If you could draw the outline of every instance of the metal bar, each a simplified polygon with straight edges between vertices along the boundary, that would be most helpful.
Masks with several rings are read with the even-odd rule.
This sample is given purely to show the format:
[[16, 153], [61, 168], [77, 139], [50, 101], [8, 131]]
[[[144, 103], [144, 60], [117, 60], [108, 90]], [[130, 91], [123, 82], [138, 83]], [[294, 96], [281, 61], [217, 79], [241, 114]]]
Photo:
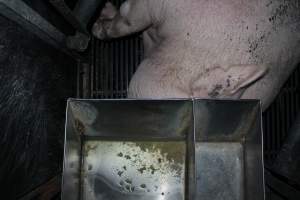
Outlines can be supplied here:
[[60, 190], [61, 182], [61, 175], [57, 175], [41, 185], [29, 193], [18, 199], [20, 200], [24, 200], [41, 199], [51, 199], [59, 194]]
[[82, 85], [80, 79], [80, 61], [77, 61], [77, 72], [76, 76], [77, 80], [77, 84], [76, 87], [77, 85], [76, 97], [79, 98], [81, 97], [80, 91], [80, 87], [82, 87]]
[[[115, 44], [114, 51], [115, 49], [115, 55], [114, 53], [115, 60], [114, 58], [115, 64], [115, 91], [119, 92], [117, 91], [119, 91], [119, 86], [120, 82], [119, 77], [119, 69], [120, 57], [120, 53], [119, 55], [120, 47], [119, 42], [118, 40]], [[119, 94], [118, 96], [117, 94], [116, 98], [120, 98]]]
[[[120, 43], [120, 88], [122, 92], [125, 88], [124, 87], [124, 63], [125, 65], [124, 60], [124, 41], [123, 39]], [[123, 98], [124, 98], [123, 94], [122, 97]]]
[[88, 63], [82, 63], [81, 66], [82, 70], [83, 74], [82, 72], [83, 86], [83, 98], [88, 98], [90, 95], [90, 91], [91, 93], [89, 84], [90, 82], [89, 78], [90, 70], [90, 64]]
[[[107, 52], [106, 54], [107, 48], [107, 44], [104, 42], [99, 42], [101, 43], [100, 56], [101, 54], [101, 59], [100, 61], [101, 65], [98, 65], [101, 67], [102, 71], [102, 76], [103, 80], [102, 83], [101, 90], [106, 91], [107, 89], [107, 75], [108, 77], [107, 72], [108, 74], [106, 66], [107, 61], [108, 57], [107, 59]], [[106, 98], [104, 95], [103, 98]]]
[[[94, 94], [99, 95], [106, 95], [112, 93], [110, 91], [94, 91]], [[125, 93], [128, 91], [114, 91], [113, 93], [119, 95], [127, 94]]]
[[134, 51], [135, 49], [134, 58], [134, 64], [133, 73], [134, 73], [137, 67], [138, 63], [138, 58], [139, 54], [138, 43], [137, 38], [135, 38], [133, 39], [134, 45]]
[[90, 19], [96, 11], [99, 6], [102, 2], [105, 2], [102, 0], [79, 0], [76, 4], [76, 5], [73, 11], [73, 15], [76, 16], [77, 19], [80, 20], [81, 24], [82, 24], [85, 26], [85, 30]]
[[[102, 48], [102, 42], [98, 40], [96, 40], [95, 46], [95, 56], [97, 57], [95, 66], [96, 68], [97, 73], [96, 74], [96, 83], [95, 81], [96, 86], [96, 90], [103, 90], [103, 65], [101, 65], [101, 60], [103, 60], [102, 53], [103, 49]], [[99, 98], [103, 98], [103, 96], [96, 96]]]
[[41, 39], [52, 46], [60, 50], [62, 50], [66, 53], [74, 57], [74, 53], [67, 50], [65, 43], [66, 36], [58, 30], [51, 24], [23, 2], [19, 0], [0, 0], [0, 14], [1, 14], [20, 25], [27, 30], [34, 33], [36, 35]]
[[90, 80], [90, 84], [91, 88], [90, 87], [91, 92], [91, 96], [89, 97], [93, 98], [94, 96], [94, 92], [93, 94], [94, 88], [94, 83], [95, 79], [94, 70], [96, 65], [95, 58], [95, 39], [93, 36], [91, 39], [91, 57], [90, 61], [91, 63], [90, 78], [91, 76]]
[[[289, 112], [287, 108], [288, 102], [288, 98], [287, 94], [289, 93], [284, 93], [282, 94], [281, 94], [284, 99], [284, 107], [285, 105], [284, 114], [284, 119], [285, 133], [289, 128], [288, 116], [288, 112]], [[283, 140], [285, 135], [284, 132], [281, 136], [282, 141]]]
[[296, 87], [295, 85], [296, 91], [296, 99], [295, 99], [297, 103], [296, 105], [296, 109], [299, 110], [300, 108], [300, 67], [299, 65], [295, 72], [296, 82]]
[[128, 38], [126, 38], [125, 42], [124, 53], [123, 51], [125, 60], [124, 62], [125, 64], [125, 77], [126, 84], [125, 86], [127, 90], [128, 88], [129, 83], [128, 79], [129, 73], [128, 74], [129, 62], [129, 58], [130, 54], [129, 51], [129, 47], [128, 47], [129, 45]]
[[[104, 64], [103, 67], [105, 67], [105, 86], [104, 91], [107, 92], [109, 88], [109, 64], [108, 66], [109, 58], [109, 51], [108, 53], [109, 48], [109, 44], [106, 42], [104, 43], [105, 47], [104, 49], [105, 51], [105, 55], [104, 53], [105, 59], [106, 62], [102, 63]], [[104, 98], [108, 98], [108, 96], [104, 96]]]
[[134, 70], [134, 66], [135, 68], [134, 63], [135, 54], [135, 50], [134, 46], [135, 48], [134, 40], [135, 39], [131, 38], [131, 44], [130, 42], [131, 48], [131, 58], [130, 73], [130, 78], [131, 80]]
[[141, 55], [140, 59], [141, 61], [144, 57], [144, 48], [143, 43], [142, 36], [140, 36], [140, 43]]
[[300, 197], [300, 192], [298, 191], [294, 188], [286, 184], [286, 183], [272, 175], [269, 170], [265, 170], [265, 174], [267, 187], [268, 186], [278, 192], [286, 198], [290, 200], [298, 200]]
[[[287, 99], [288, 101], [286, 102], [288, 102], [286, 106], [287, 114], [286, 118], [287, 116], [287, 123], [288, 127], [291, 127], [291, 122], [290, 111], [291, 113], [290, 104], [290, 97], [289, 93], [286, 93]], [[285, 138], [285, 135], [284, 136]]]
[[[101, 42], [100, 45], [101, 45], [100, 54], [100, 55], [102, 59], [100, 60], [99, 67], [103, 68], [102, 69], [102, 80], [103, 78], [102, 82], [101, 89], [103, 91], [105, 91], [106, 85], [106, 69], [104, 63], [104, 62], [107, 58], [108, 57], [103, 57], [104, 55], [105, 47], [105, 43]], [[104, 96], [103, 97], [104, 99]]]
[[[101, 55], [100, 59], [101, 58], [101, 59], [99, 63], [96, 65], [99, 67], [100, 75], [99, 74], [100, 78], [100, 83], [99, 85], [101, 86], [99, 86], [102, 91], [106, 90], [105, 89], [105, 69], [103, 64], [103, 60], [108, 58], [101, 57], [104, 55], [103, 53], [104, 49], [104, 43], [100, 41], [99, 42], [99, 55]], [[104, 98], [103, 94], [101, 97], [102, 98]]]
[[109, 98], [113, 98], [113, 90], [114, 92], [113, 88], [114, 84], [113, 80], [114, 68], [114, 63], [113, 48], [114, 48], [113, 43], [110, 43], [109, 56], [109, 60], [110, 76], [110, 90], [111, 94], [110, 94]]
[[267, 142], [266, 149], [267, 147], [268, 157], [268, 161], [270, 161], [271, 157], [271, 150], [272, 152], [271, 145], [270, 134], [272, 133], [271, 130], [271, 125], [270, 116], [270, 112], [266, 113], [266, 119], [267, 123], [266, 127], [267, 127], [266, 137], [265, 137]]
[[[99, 73], [99, 69], [101, 66], [99, 64], [99, 60], [104, 58], [101, 57], [100, 59], [99, 54], [99, 49], [100, 51], [99, 45], [99, 41], [100, 40], [96, 39], [94, 41], [94, 48], [95, 64], [96, 67], [95, 72], [95, 90], [99, 90], [99, 77], [101, 73]], [[98, 99], [98, 96], [97, 97]]]
[[86, 25], [81, 23], [75, 15], [74, 15], [72, 10], [68, 7], [64, 1], [65, 0], [50, 0], [50, 2], [64, 18], [75, 28], [81, 32], [87, 35], [89, 35], [88, 31], [86, 29]]
[[[98, 70], [101, 72], [98, 74], [100, 81], [94, 90], [94, 91], [99, 90], [103, 90], [104, 84], [104, 77], [103, 64], [102, 66], [103, 60], [106, 58], [102, 57], [103, 55], [103, 43], [99, 41], [95, 43], [96, 48], [97, 50], [95, 54], [95, 56], [99, 57], [101, 59], [97, 60], [96, 59], [95, 66], [95, 71]], [[97, 97], [99, 98], [103, 98], [102, 95], [101, 97]], [[98, 86], [99, 89], [97, 89]], [[96, 85], [96, 82], [95, 83]]]
[[285, 100], [284, 96], [281, 96], [279, 97], [280, 103], [281, 118], [280, 123], [281, 121], [280, 126], [279, 140], [281, 141], [285, 132], [286, 132], [286, 128], [285, 113], [284, 104], [285, 106]]
[[[274, 107], [275, 106], [271, 107], [270, 117], [271, 123], [275, 121], [274, 118], [274, 110], [275, 112]], [[270, 141], [270, 148], [272, 152], [275, 148], [274, 145], [274, 137], [269, 137]], [[274, 128], [275, 127], [271, 126], [271, 135], [274, 135], [275, 133]], [[271, 158], [273, 161], [273, 156], [271, 155], [272, 156]]]
[[264, 138], [263, 142], [264, 152], [263, 151], [264, 155], [264, 157], [266, 161], [267, 155], [266, 140], [265, 141], [267, 131], [266, 124], [266, 118], [265, 120], [266, 117], [265, 116], [267, 115], [263, 114], [263, 120], [262, 118], [263, 126], [262, 125], [263, 130], [262, 128], [263, 134], [263, 138]]
[[280, 122], [281, 117], [280, 113], [281, 115], [280, 108], [280, 101], [281, 100], [277, 99], [276, 108], [276, 112], [275, 117], [276, 121], [275, 128], [276, 126], [275, 131], [275, 136], [274, 134], [275, 139], [275, 143], [276, 149], [279, 149], [281, 145], [280, 136], [281, 133], [280, 132], [281, 128], [280, 130], [281, 123]]

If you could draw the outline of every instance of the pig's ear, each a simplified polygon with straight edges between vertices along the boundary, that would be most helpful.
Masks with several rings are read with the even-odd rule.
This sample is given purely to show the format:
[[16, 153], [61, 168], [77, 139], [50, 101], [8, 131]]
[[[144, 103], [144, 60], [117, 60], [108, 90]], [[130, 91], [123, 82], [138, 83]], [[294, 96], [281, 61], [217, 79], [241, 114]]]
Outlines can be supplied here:
[[104, 5], [106, 6], [102, 9], [100, 16], [100, 20], [111, 20], [116, 16], [118, 12], [116, 8], [112, 3], [108, 2]]
[[222, 97], [230, 98], [231, 97], [239, 97], [246, 88], [261, 78], [267, 73], [268, 69], [266, 66], [262, 65], [258, 66], [259, 65], [229, 65], [231, 66], [222, 67], [218, 66], [208, 70], [206, 70], [206, 75], [204, 79], [199, 78], [199, 82], [197, 84], [199, 87], [199, 83], [206, 86], [206, 91], [208, 96], [213, 98]]
[[243, 89], [249, 86], [260, 79], [261, 78], [268, 72], [268, 68], [264, 65], [232, 65], [234, 66], [229, 66], [220, 77], [219, 81], [224, 83], [226, 87], [225, 88], [225, 93], [234, 94]]

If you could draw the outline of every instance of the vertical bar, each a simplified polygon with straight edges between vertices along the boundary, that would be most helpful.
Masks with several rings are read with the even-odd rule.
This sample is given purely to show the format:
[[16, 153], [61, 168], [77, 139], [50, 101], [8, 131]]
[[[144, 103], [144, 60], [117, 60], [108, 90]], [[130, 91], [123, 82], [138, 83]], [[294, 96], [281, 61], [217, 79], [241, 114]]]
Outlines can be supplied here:
[[267, 115], [268, 123], [268, 134], [267, 138], [266, 138], [268, 142], [269, 156], [269, 163], [271, 160], [271, 155], [272, 151], [271, 144], [271, 140], [269, 136], [272, 134], [271, 125], [271, 114], [270, 116], [271, 112], [271, 110], [269, 107]]
[[195, 130], [196, 125], [195, 122], [196, 121], [195, 116], [195, 102], [196, 101], [192, 100], [192, 127], [190, 131], [189, 129], [189, 133], [187, 139], [187, 157], [186, 155], [187, 159], [187, 173], [186, 175], [187, 179], [186, 184], [187, 182], [186, 193], [187, 194], [185, 198], [186, 199], [195, 199], [196, 189], [196, 179], [197, 173], [196, 175], [195, 158], [196, 158], [195, 153], [195, 146], [196, 142], [195, 135], [196, 135]]
[[98, 80], [98, 71], [101, 66], [99, 62], [99, 59], [103, 59], [102, 58], [99, 54], [99, 43], [98, 39], [95, 38], [94, 43], [94, 57], [95, 55], [94, 62], [95, 62], [94, 69], [94, 80], [93, 84], [94, 84], [95, 97], [98, 98], [99, 98], [98, 92], [100, 88], [99, 89]]
[[295, 88], [295, 97], [296, 95], [295, 99], [296, 103], [296, 108], [295, 108], [298, 112], [299, 110], [299, 106], [300, 102], [299, 101], [298, 96], [300, 93], [300, 86], [299, 88], [300, 84], [299, 75], [300, 70], [298, 69], [300, 69], [300, 65], [299, 64], [295, 71], [295, 83], [296, 81]]
[[134, 49], [135, 47], [135, 56], [134, 54], [135, 58], [135, 65], [133, 73], [135, 73], [136, 70], [138, 66], [139, 62], [139, 55], [140, 51], [139, 53], [139, 48], [138, 41], [139, 43], [138, 38], [138, 37], [137, 35], [134, 39], [135, 45]]
[[285, 129], [285, 122], [284, 118], [285, 120], [284, 104], [284, 96], [278, 96], [278, 97], [280, 101], [280, 129], [279, 136], [278, 138], [281, 143], [282, 139], [282, 134], [283, 136], [286, 132]]
[[119, 52], [120, 48], [120, 43], [119, 39], [116, 43], [115, 48], [115, 56], [114, 54], [115, 60], [114, 58], [115, 62], [115, 95], [116, 93], [115, 98], [121, 98], [119, 97], [120, 93], [119, 84], [120, 84], [119, 75], [119, 70], [120, 56]]
[[113, 98], [113, 90], [114, 92], [113, 88], [114, 84], [113, 80], [114, 70], [114, 63], [115, 65], [114, 61], [115, 63], [114, 59], [113, 50], [114, 46], [112, 45], [115, 43], [110, 43], [110, 52], [109, 50], [110, 54], [109, 52], [110, 56], [109, 55], [110, 59], [109, 61], [110, 65], [110, 91], [109, 98]]
[[144, 47], [142, 37], [142, 36], [141, 34], [140, 41], [140, 47], [141, 53], [140, 62], [143, 60], [144, 56]]
[[80, 80], [80, 60], [77, 60], [77, 89], [76, 94], [77, 98], [80, 98], [81, 97], [80, 92], [81, 83]]
[[276, 149], [277, 151], [280, 149], [281, 143], [280, 145], [281, 141], [280, 138], [281, 130], [280, 132], [281, 128], [281, 119], [280, 121], [281, 117], [280, 102], [280, 98], [276, 100], [276, 125], [275, 123], [276, 129]]
[[128, 83], [129, 81], [128, 82], [129, 77], [128, 79], [129, 73], [129, 54], [130, 56], [129, 49], [129, 42], [127, 37], [125, 40], [124, 56], [125, 60], [125, 74], [126, 86], [126, 90], [128, 87]]
[[133, 74], [135, 70], [136, 66], [137, 51], [136, 42], [136, 38], [132, 38], [133, 48], [132, 46], [133, 50], [133, 55], [132, 53], [133, 61], [133, 65], [131, 77], [132, 77]]
[[268, 113], [265, 113], [264, 116], [264, 143], [265, 153], [266, 161], [269, 161], [270, 159], [270, 148], [268, 140], [269, 138], [268, 136], [270, 131], [269, 130], [269, 124], [268, 117]]
[[[296, 84], [295, 75], [297, 73], [293, 73], [292, 76], [292, 86], [290, 90], [291, 94], [291, 107], [293, 120], [294, 122], [297, 112], [297, 110], [295, 110], [295, 93], [294, 88], [296, 88]], [[296, 72], [296, 70], [293, 71]]]
[[297, 82], [296, 87], [296, 96], [297, 108], [296, 108], [299, 112], [300, 106], [300, 66], [299, 64], [296, 70], [296, 74], [295, 72], [296, 76], [296, 84]]
[[99, 71], [98, 78], [98, 87], [97, 85], [98, 89], [97, 90], [98, 94], [98, 98], [102, 99], [103, 97], [103, 92], [102, 94], [103, 90], [103, 65], [99, 63], [103, 63], [100, 61], [104, 59], [102, 56], [103, 48], [102, 50], [103, 43], [102, 41], [98, 41], [97, 44], [97, 51], [96, 56], [100, 57], [99, 58], [96, 63], [97, 67]]
[[[84, 189], [84, 185], [83, 187], [84, 181], [84, 169], [83, 171], [84, 165], [84, 158], [82, 155], [80, 159], [79, 170], [80, 175], [79, 178], [79, 186], [80, 184], [79, 193], [79, 198], [82, 199], [83, 199]], [[80, 138], [80, 152], [84, 152], [83, 151], [84, 140], [82, 136]]]
[[269, 137], [270, 133], [270, 121], [269, 117], [270, 119], [269, 115], [270, 111], [268, 110], [265, 114], [265, 127], [266, 131], [265, 132], [265, 136], [264, 138], [266, 143], [265, 147], [266, 149], [267, 157], [268, 163], [270, 159], [270, 141]]
[[122, 90], [121, 98], [124, 98], [124, 93], [123, 95], [124, 89], [124, 64], [125, 64], [124, 61], [124, 40], [121, 40], [120, 43], [120, 50], [119, 48], [120, 56], [120, 70], [119, 68], [120, 72], [120, 82], [121, 92]]
[[[98, 92], [100, 88], [99, 87], [99, 68], [102, 66], [99, 66], [99, 40], [97, 38], [95, 41], [95, 46], [94, 44], [95, 48], [94, 47], [95, 54], [94, 52], [95, 58], [95, 67], [96, 65], [95, 74], [95, 89], [96, 87], [95, 91], [97, 92], [97, 99], [99, 96]], [[102, 58], [102, 57], [100, 58], [101, 60]]]
[[99, 67], [100, 72], [100, 76], [99, 91], [97, 92], [100, 92], [98, 96], [98, 97], [102, 99], [103, 98], [102, 94], [104, 85], [103, 83], [104, 79], [104, 73], [103, 68], [104, 68], [103, 64], [103, 60], [105, 59], [103, 56], [103, 50], [104, 52], [103, 46], [103, 42], [99, 42], [99, 47], [98, 45], [99, 50], [99, 54], [98, 56], [100, 57], [100, 61], [98, 61], [97, 66], [98, 67]]
[[267, 141], [268, 139], [269, 154], [269, 164], [272, 159], [272, 153], [273, 153], [271, 137], [272, 133], [272, 122], [271, 117], [272, 113], [271, 110], [269, 110], [268, 115], [268, 130], [269, 128], [268, 136]]
[[90, 97], [93, 98], [94, 98], [94, 75], [95, 77], [94, 72], [94, 68], [97, 67], [95, 61], [95, 54], [94, 50], [96, 45], [95, 44], [95, 39], [93, 36], [91, 39], [91, 58], [90, 60], [91, 64], [90, 69], [91, 67], [90, 74], [90, 90], [91, 92]]
[[98, 51], [98, 55], [96, 56], [99, 56], [100, 60], [98, 60], [96, 64], [97, 68], [99, 68], [99, 74], [100, 72], [99, 77], [100, 81], [99, 83], [99, 87], [97, 91], [97, 97], [102, 99], [103, 98], [101, 93], [103, 89], [103, 81], [104, 77], [103, 68], [103, 61], [105, 58], [103, 56], [103, 43], [104, 42], [100, 41], [99, 42], [97, 45]]
[[109, 46], [108, 42], [105, 42], [105, 53], [106, 59], [104, 65], [105, 63], [106, 77], [106, 83], [105, 92], [105, 96], [106, 100], [108, 98], [109, 88], [109, 63], [108, 65], [109, 61]]
[[[291, 110], [290, 109], [290, 98], [288, 90], [286, 93], [287, 99], [287, 104], [285, 105], [285, 109], [287, 109], [287, 121], [288, 129], [290, 129], [291, 125], [291, 121], [290, 114]], [[284, 136], [285, 138], [285, 135]]]
[[288, 107], [287, 109], [288, 101], [287, 93], [286, 91], [283, 93], [284, 97], [284, 110], [285, 126], [285, 132], [282, 134], [281, 139], [282, 140], [283, 140], [285, 135], [289, 128], [288, 115]]
[[270, 138], [271, 140], [272, 157], [272, 162], [274, 159], [274, 153], [276, 150], [275, 143], [275, 139], [274, 135], [276, 134], [275, 131], [275, 126], [274, 126], [276, 122], [275, 119], [275, 105], [274, 105], [270, 108], [272, 108], [271, 111], [271, 125], [272, 123], [271, 131], [272, 129], [271, 134], [272, 134]]
[[99, 62], [103, 64], [100, 65], [101, 73], [101, 87], [100, 85], [101, 91], [100, 89], [101, 93], [101, 98], [105, 98], [105, 89], [106, 85], [105, 87], [106, 80], [105, 76], [106, 70], [105, 71], [104, 61], [108, 58], [104, 57], [105, 48], [105, 44], [104, 42], [100, 42], [100, 48], [101, 46], [100, 51], [101, 51], [100, 53], [101, 57], [100, 55], [101, 61]]
[[104, 53], [105, 59], [105, 64], [104, 62], [105, 72], [105, 85], [104, 94], [104, 98], [108, 98], [109, 81], [109, 72], [108, 68], [109, 68], [108, 64], [109, 60], [109, 51], [108, 53], [109, 48], [108, 48], [109, 46], [107, 42], [104, 43], [105, 47], [104, 49], [105, 55]]
[[130, 46], [129, 44], [130, 52], [130, 69], [129, 67], [130, 72], [129, 83], [131, 79], [132, 78], [134, 61], [133, 58], [134, 60], [134, 42], [132, 38], [130, 38]]

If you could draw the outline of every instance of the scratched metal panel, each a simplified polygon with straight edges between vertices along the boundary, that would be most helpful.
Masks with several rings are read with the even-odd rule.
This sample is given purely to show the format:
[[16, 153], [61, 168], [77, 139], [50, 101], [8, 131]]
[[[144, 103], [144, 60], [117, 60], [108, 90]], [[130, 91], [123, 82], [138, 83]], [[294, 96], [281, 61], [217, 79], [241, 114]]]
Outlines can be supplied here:
[[188, 162], [186, 158], [190, 151], [186, 144], [187, 138], [192, 139], [193, 127], [193, 118], [192, 101], [188, 100], [152, 101], [132, 100], [69, 100], [67, 113], [66, 136], [62, 199], [73, 199], [132, 200], [139, 199], [150, 200], [155, 199], [184, 200], [187, 192], [186, 184], [187, 178], [186, 169]]
[[68, 101], [67, 116], [62, 196], [63, 200], [73, 199], [132, 200], [153, 200], [162, 199], [169, 200], [198, 199], [209, 200], [213, 199], [244, 200], [251, 199], [253, 193], [258, 200], [264, 198], [261, 120], [259, 101], [252, 100], [232, 101], [183, 99], [177, 100], [88, 100], [72, 99]]
[[195, 128], [195, 155], [196, 199], [222, 200], [242, 200], [253, 199], [253, 194], [255, 194], [255, 199], [260, 200], [264, 200], [263, 159], [260, 107], [258, 101], [249, 101], [199, 100], [195, 102], [194, 110]]

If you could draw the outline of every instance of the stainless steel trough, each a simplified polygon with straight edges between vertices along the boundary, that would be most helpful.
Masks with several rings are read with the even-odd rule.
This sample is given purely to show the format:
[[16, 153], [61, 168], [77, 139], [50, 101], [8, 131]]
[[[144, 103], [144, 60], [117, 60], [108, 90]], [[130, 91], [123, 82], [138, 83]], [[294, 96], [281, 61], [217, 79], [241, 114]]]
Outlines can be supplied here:
[[249, 200], [253, 199], [260, 200], [264, 199], [261, 115], [259, 100], [243, 100], [239, 101], [221, 100], [184, 99], [176, 100], [91, 100], [69, 99], [67, 110], [65, 148], [62, 191], [62, 200], [176, 200]]

